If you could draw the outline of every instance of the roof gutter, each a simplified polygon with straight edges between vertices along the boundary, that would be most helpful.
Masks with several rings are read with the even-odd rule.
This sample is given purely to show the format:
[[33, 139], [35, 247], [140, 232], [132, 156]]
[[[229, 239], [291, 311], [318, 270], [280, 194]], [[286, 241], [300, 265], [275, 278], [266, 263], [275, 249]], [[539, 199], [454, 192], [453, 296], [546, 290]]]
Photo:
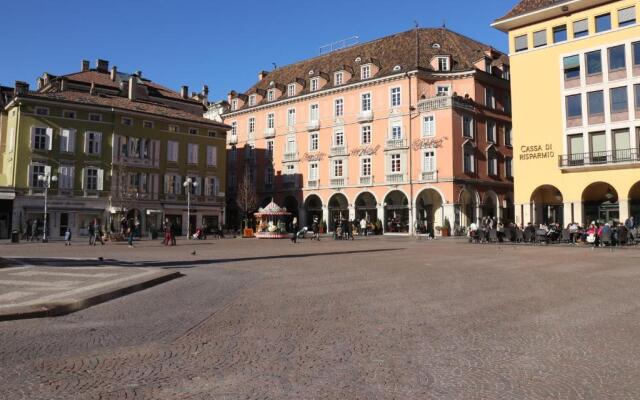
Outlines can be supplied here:
[[550, 6], [528, 12], [504, 19], [495, 20], [490, 26], [503, 32], [505, 32], [538, 22], [579, 11], [592, 7], [612, 2], [616, 0], [567, 0]]

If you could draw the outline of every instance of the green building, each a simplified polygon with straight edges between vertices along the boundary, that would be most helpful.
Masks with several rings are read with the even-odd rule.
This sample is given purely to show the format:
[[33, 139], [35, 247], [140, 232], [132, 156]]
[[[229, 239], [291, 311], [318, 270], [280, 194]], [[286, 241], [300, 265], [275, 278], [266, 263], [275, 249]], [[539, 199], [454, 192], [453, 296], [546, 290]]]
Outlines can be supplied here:
[[[1, 89], [5, 99], [0, 122], [0, 237], [6, 237], [13, 228], [23, 232], [37, 219], [42, 226], [46, 177], [54, 177], [49, 186], [47, 224], [50, 238], [62, 237], [68, 227], [76, 237], [86, 235], [89, 223], [96, 218], [106, 230], [118, 232], [123, 218], [135, 220], [141, 234], [160, 227], [165, 218], [176, 222], [181, 235], [202, 225], [212, 229], [223, 223], [224, 214], [225, 160], [226, 132], [230, 127], [202, 117], [207, 105], [208, 87], [204, 86], [201, 93], [189, 95], [187, 86], [183, 86], [178, 93], [142, 77], [141, 71], [132, 74], [119, 72], [115, 66], [110, 69], [107, 60], [98, 60], [94, 69], [83, 59], [81, 71], [57, 77], [47, 73], [38, 79], [38, 89], [32, 92], [26, 83], [17, 81], [14, 90]], [[187, 221], [188, 197], [190, 201], [190, 222]], [[191, 185], [184, 185], [190, 177]]]

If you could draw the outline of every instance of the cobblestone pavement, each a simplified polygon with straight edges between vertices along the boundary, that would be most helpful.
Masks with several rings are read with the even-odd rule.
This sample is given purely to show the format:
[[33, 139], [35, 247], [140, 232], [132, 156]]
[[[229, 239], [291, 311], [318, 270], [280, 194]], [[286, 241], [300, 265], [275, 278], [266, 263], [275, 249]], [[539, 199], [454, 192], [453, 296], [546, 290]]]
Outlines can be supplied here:
[[[640, 249], [608, 250], [562, 247], [471, 245], [456, 241], [414, 241], [395, 237], [344, 242], [327, 241], [298, 243], [232, 240], [185, 244], [170, 249], [146, 242], [133, 249], [111, 244], [103, 249], [74, 248], [74, 257], [97, 256], [150, 266], [180, 268], [185, 277], [63, 317], [0, 322], [0, 399], [636, 399], [640, 398]], [[63, 245], [51, 244], [44, 246], [1, 246], [0, 255], [28, 254], [43, 264], [66, 253]]]

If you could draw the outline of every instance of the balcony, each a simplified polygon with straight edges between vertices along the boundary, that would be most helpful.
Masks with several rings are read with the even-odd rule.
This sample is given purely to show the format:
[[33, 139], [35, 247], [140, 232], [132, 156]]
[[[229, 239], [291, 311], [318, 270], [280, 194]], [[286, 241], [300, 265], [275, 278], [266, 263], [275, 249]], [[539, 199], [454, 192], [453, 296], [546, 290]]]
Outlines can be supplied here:
[[437, 175], [437, 171], [423, 171], [421, 175], [422, 181], [429, 182], [437, 182], [438, 177]]
[[345, 186], [346, 182], [345, 178], [333, 178], [330, 180], [330, 184], [332, 188], [336, 188], [343, 187]]
[[369, 111], [361, 111], [358, 117], [358, 122], [362, 123], [371, 122], [373, 119], [373, 113], [370, 109]]
[[320, 121], [318, 120], [310, 120], [306, 125], [307, 130], [310, 131], [318, 130], [320, 127]]
[[373, 176], [361, 176], [359, 179], [360, 185], [364, 185], [369, 186], [373, 184]]
[[474, 107], [471, 101], [465, 101], [462, 97], [456, 96], [457, 97], [449, 96], [437, 96], [422, 100], [418, 102], [418, 111], [422, 113], [436, 110], [452, 108], [461, 108], [469, 110], [474, 110]]
[[285, 154], [284, 152], [283, 161], [286, 162], [292, 162], [299, 161], [299, 157], [297, 152], [286, 152]]
[[614, 150], [594, 152], [585, 153], [567, 154], [558, 156], [559, 167], [563, 169], [603, 169], [619, 167], [629, 164], [640, 163], [640, 152], [636, 149], [622, 149], [618, 150]]
[[275, 128], [266, 128], [264, 132], [264, 137], [267, 138], [272, 138], [276, 136], [276, 133]]
[[405, 149], [409, 147], [408, 144], [408, 140], [406, 139], [389, 139], [386, 141], [385, 148], [386, 150]]
[[238, 139], [237, 135], [230, 135], [228, 139], [228, 144], [231, 145], [236, 145], [238, 143]]
[[392, 173], [386, 175], [386, 182], [389, 184], [395, 184], [404, 183], [405, 181], [405, 177], [404, 173]]
[[332, 146], [330, 149], [330, 155], [331, 157], [340, 156], [346, 156], [347, 154], [347, 147], [344, 145], [340, 145], [342, 146]]
[[311, 189], [315, 189], [319, 188], [320, 184], [319, 180], [315, 179], [316, 180], [309, 180], [307, 183], [307, 187]]

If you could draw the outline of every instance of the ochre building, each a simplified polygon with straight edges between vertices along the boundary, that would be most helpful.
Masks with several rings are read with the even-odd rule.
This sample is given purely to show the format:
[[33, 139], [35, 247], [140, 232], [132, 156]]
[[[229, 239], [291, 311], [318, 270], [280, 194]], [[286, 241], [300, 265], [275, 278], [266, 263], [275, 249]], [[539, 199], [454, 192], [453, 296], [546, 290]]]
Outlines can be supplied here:
[[624, 221], [630, 214], [640, 218], [640, 158], [638, 150], [640, 143], [640, 28], [637, 23], [638, 1], [577, 0], [569, 1], [523, 0], [506, 15], [494, 22], [493, 26], [508, 33], [511, 65], [514, 128], [516, 132], [514, 162], [516, 220], [521, 223], [576, 222], [584, 224], [594, 221]]

